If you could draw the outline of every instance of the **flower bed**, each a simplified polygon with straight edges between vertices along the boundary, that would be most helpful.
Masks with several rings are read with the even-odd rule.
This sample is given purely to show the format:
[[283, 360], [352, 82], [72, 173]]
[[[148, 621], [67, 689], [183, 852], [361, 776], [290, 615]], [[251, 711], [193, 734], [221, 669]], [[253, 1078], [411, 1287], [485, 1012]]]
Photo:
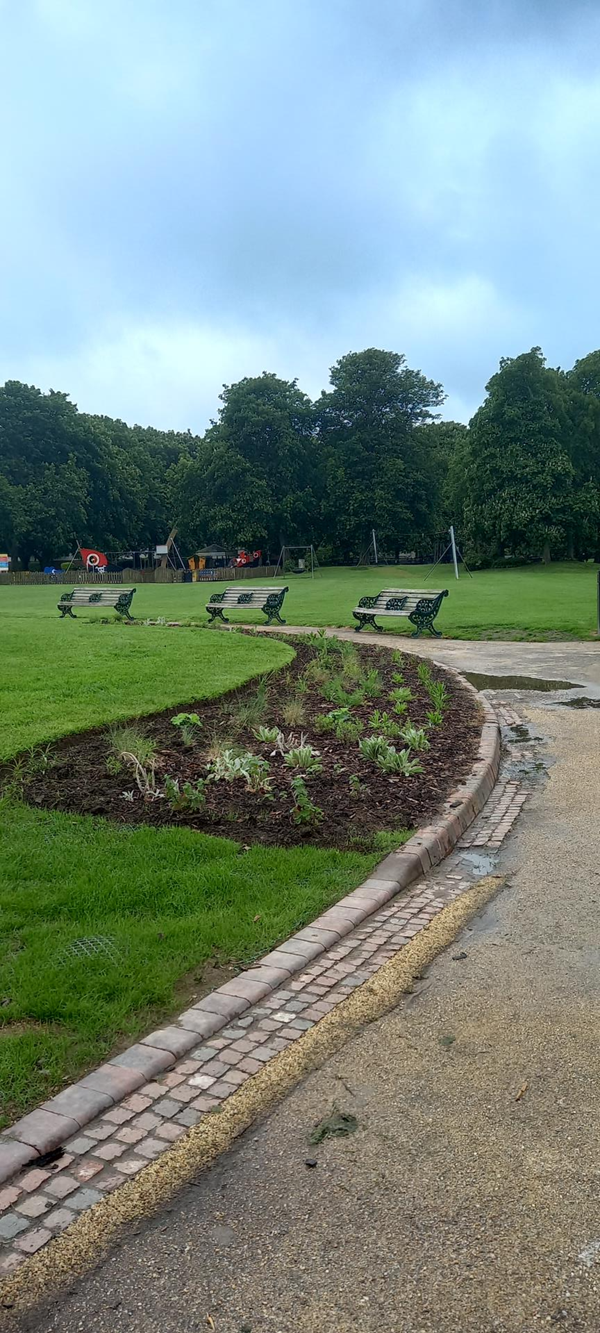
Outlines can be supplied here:
[[272, 674], [218, 699], [169, 710], [113, 730], [102, 729], [67, 738], [12, 765], [12, 781], [31, 804], [106, 817], [124, 824], [183, 825], [250, 844], [372, 847], [377, 833], [417, 827], [432, 817], [452, 788], [468, 773], [477, 751], [482, 719], [472, 696], [441, 669], [390, 649], [318, 636], [295, 642], [296, 658], [285, 671]]

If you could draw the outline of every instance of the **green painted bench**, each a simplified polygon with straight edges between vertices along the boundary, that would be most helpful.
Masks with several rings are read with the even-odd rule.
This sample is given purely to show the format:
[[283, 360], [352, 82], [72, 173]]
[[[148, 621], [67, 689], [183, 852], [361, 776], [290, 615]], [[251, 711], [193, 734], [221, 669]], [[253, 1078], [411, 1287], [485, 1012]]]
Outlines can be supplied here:
[[223, 592], [213, 594], [206, 606], [210, 619], [209, 624], [213, 625], [219, 621], [226, 624], [230, 623], [223, 614], [226, 609], [239, 609], [248, 610], [257, 608], [263, 611], [267, 618], [267, 623], [271, 624], [273, 620], [282, 625], [286, 623], [281, 617], [280, 613], [288, 587], [271, 586], [258, 588], [251, 591], [243, 590], [236, 586], [226, 588]]
[[82, 586], [62, 595], [57, 607], [63, 617], [76, 618], [73, 613], [73, 607], [88, 607], [92, 609], [102, 609], [111, 608], [131, 622], [133, 618], [130, 613], [130, 609], [133, 596], [136, 591], [136, 587], [128, 588], [119, 586], [97, 588]]
[[439, 611], [443, 600], [448, 594], [448, 590], [387, 589], [375, 596], [364, 596], [352, 613], [358, 624], [355, 628], [357, 633], [367, 625], [381, 633], [384, 627], [377, 624], [375, 617], [406, 617], [416, 628], [412, 637], [418, 637], [423, 630], [429, 630], [435, 637], [441, 637], [441, 632], [435, 629], [433, 623]]

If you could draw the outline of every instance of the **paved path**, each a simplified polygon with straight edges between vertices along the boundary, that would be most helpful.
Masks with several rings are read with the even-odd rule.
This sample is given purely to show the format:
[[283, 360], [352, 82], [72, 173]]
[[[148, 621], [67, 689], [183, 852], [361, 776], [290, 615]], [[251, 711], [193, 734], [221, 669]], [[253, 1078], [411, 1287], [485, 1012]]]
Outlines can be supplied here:
[[[532, 791], [526, 813], [499, 858], [510, 883], [392, 1013], [372, 1024], [297, 1088], [265, 1123], [252, 1131], [168, 1208], [124, 1240], [119, 1249], [51, 1312], [26, 1324], [42, 1333], [112, 1332], [183, 1333], [214, 1327], [216, 1333], [372, 1333], [493, 1333], [530, 1333], [544, 1326], [595, 1331], [600, 1321], [600, 1197], [597, 1158], [600, 994], [598, 932], [600, 921], [599, 712], [547, 708], [531, 712], [529, 721], [555, 763]], [[357, 1133], [309, 1147], [308, 1131], [335, 1106], [357, 1117]], [[572, 665], [590, 645], [572, 645], [557, 674], [576, 679]], [[592, 655], [584, 668], [592, 685], [600, 678]], [[449, 645], [435, 644], [439, 660]]]

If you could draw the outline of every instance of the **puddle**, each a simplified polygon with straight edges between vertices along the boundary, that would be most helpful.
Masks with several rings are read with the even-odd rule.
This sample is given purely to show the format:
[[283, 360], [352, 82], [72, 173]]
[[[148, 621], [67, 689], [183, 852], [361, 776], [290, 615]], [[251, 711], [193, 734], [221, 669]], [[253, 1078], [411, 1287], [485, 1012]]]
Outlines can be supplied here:
[[[512, 675], [503, 676], [482, 674], [473, 672], [465, 671], [464, 674], [467, 680], [479, 690], [528, 690], [540, 692], [552, 692], [582, 688], [576, 683], [556, 679], [539, 679], [526, 676]], [[582, 702], [576, 706], [583, 706]]]
[[474, 874], [478, 877], [482, 877], [491, 874], [495, 867], [496, 863], [496, 857], [484, 854], [472, 849], [461, 849], [460, 857], [462, 861], [467, 862]]

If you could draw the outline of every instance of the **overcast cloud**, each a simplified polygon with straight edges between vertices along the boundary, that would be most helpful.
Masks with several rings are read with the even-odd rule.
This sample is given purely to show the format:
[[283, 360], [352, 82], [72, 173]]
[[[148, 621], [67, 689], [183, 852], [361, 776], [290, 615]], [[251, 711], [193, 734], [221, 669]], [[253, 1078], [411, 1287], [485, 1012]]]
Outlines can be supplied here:
[[443, 415], [467, 420], [501, 357], [541, 344], [551, 364], [566, 365], [600, 345], [598, 216], [600, 211], [600, 4], [592, 0], [320, 0], [0, 0], [0, 106], [2, 118], [2, 207], [0, 211], [0, 376], [67, 390], [81, 408], [147, 424], [201, 431], [216, 412], [221, 384], [266, 369], [293, 378], [313, 397], [327, 384], [329, 367], [342, 353], [374, 345], [406, 353], [409, 363], [443, 384], [449, 397]]

